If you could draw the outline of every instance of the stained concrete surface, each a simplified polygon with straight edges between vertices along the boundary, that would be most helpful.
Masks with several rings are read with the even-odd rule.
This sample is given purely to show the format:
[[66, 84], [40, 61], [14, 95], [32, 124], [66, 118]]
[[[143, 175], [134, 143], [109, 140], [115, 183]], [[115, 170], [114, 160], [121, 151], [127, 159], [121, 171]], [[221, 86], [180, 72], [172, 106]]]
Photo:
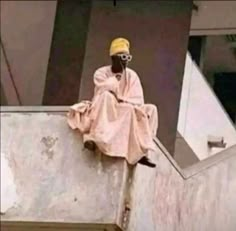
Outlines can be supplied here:
[[[180, 174], [181, 169], [176, 167], [173, 163], [160, 146], [149, 156], [157, 165], [157, 169], [152, 169], [138, 165], [131, 176], [124, 160], [118, 159], [112, 159], [103, 157], [101, 161], [91, 153], [83, 150], [81, 139], [77, 133], [70, 130], [65, 121], [65, 113], [45, 112], [39, 112], [1, 112], [1, 152], [4, 157], [5, 165], [10, 167], [13, 178], [13, 183], [16, 193], [13, 197], [9, 195], [2, 199], [11, 202], [9, 207], [1, 215], [1, 228], [5, 231], [45, 230], [49, 231], [58, 230], [105, 230], [109, 231], [122, 230], [117, 226], [121, 225], [125, 202], [129, 198], [129, 210], [126, 224], [128, 231], [220, 231], [234, 231], [236, 227], [236, 152], [235, 147], [227, 149], [227, 153], [221, 153], [220, 161], [216, 161], [218, 154], [211, 157], [214, 161], [214, 165], [209, 165], [203, 169], [195, 170], [187, 179]], [[130, 191], [127, 183], [129, 178], [131, 185]], [[5, 171], [0, 175], [7, 176]]]
[[10, 165], [9, 167], [9, 162], [8, 160], [3, 152], [1, 152], [1, 213], [3, 213], [4, 214], [8, 209], [12, 207], [17, 203], [18, 199], [17, 193], [16, 190], [16, 186], [14, 181], [14, 177]]
[[178, 164], [181, 168], [185, 168], [192, 165], [198, 163], [196, 162], [200, 161], [197, 156], [190, 147], [183, 137], [177, 132], [175, 144], [175, 150], [174, 155], [173, 157]]
[[8, 187], [8, 190], [16, 190], [15, 198], [10, 194], [0, 199], [11, 206], [4, 210], [0, 220], [13, 224], [17, 222], [58, 223], [85, 224], [89, 225], [93, 224], [95, 229], [101, 227], [101, 224], [117, 226], [121, 224], [121, 218], [128, 171], [126, 163], [123, 159], [113, 159], [103, 156], [101, 160], [94, 154], [83, 149], [80, 135], [69, 128], [64, 114], [50, 113], [5, 113], [1, 112], [1, 152], [5, 157], [4, 161], [10, 168], [10, 174], [14, 177], [9, 180], [9, 168], [8, 172], [1, 168], [1, 174], [5, 180], [13, 182], [12, 187]]
[[[179, 174], [163, 153], [159, 150], [151, 154], [151, 158], [157, 163], [157, 168], [153, 170], [140, 166], [137, 167], [133, 175], [133, 181], [131, 189], [131, 211], [129, 221], [128, 231], [182, 231], [235, 231], [236, 229], [236, 147], [230, 149], [225, 159], [186, 179]], [[216, 154], [213, 158], [221, 154]]]

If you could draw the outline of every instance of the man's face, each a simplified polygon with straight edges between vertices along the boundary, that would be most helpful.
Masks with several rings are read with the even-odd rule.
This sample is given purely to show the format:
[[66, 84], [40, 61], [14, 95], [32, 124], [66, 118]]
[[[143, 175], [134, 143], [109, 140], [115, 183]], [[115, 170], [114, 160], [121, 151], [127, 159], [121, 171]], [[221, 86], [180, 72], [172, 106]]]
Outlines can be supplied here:
[[120, 52], [113, 56], [114, 57], [113, 60], [114, 64], [123, 66], [123, 68], [126, 68], [128, 64], [132, 59], [132, 55], [129, 54], [125, 52]]

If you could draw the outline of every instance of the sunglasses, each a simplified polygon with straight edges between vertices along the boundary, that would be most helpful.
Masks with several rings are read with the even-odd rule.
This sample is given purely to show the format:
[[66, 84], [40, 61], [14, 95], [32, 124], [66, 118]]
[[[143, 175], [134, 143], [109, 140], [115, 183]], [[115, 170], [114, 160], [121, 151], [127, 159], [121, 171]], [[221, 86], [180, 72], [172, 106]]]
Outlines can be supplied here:
[[122, 61], [126, 61], [130, 62], [132, 59], [132, 55], [128, 54], [117, 54], [117, 56], [121, 58]]

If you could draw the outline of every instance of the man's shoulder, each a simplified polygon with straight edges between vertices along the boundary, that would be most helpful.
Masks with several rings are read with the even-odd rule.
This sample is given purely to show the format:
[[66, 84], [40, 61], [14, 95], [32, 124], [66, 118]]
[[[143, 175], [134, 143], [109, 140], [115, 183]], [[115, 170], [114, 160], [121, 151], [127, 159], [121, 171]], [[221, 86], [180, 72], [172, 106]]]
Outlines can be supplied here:
[[137, 72], [130, 68], [126, 68], [127, 72], [131, 77], [135, 78], [139, 78], [138, 74], [137, 73]]
[[98, 69], [95, 70], [95, 73], [104, 72], [105, 72], [109, 71], [110, 67], [108, 64], [107, 66], [103, 66], [98, 68]]

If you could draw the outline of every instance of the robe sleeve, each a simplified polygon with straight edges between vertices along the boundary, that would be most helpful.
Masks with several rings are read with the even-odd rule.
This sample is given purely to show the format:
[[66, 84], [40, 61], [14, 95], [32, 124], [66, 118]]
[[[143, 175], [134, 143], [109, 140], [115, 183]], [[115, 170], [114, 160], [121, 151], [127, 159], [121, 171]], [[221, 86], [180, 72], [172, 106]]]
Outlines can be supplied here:
[[107, 77], [105, 71], [98, 69], [94, 74], [95, 93], [96, 94], [100, 94], [105, 91], [111, 91], [115, 93], [116, 94], [118, 90], [119, 83], [116, 77], [115, 76]]
[[129, 87], [127, 93], [122, 97], [122, 101], [123, 100], [126, 102], [137, 105], [142, 105], [144, 104], [144, 100], [143, 89], [139, 78], [137, 74], [136, 73], [132, 73], [132, 75], [129, 81]]

